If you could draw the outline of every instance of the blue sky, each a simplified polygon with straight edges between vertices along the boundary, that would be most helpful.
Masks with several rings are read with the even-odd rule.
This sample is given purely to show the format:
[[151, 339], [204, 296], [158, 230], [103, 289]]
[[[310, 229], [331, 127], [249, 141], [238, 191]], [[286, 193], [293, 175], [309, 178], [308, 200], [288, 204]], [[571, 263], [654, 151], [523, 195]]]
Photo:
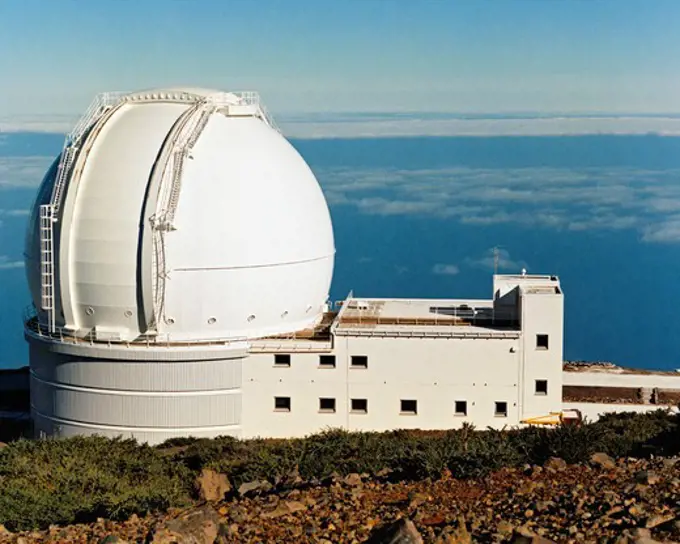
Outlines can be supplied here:
[[0, 116], [73, 114], [82, 111], [96, 92], [184, 84], [259, 91], [275, 114], [341, 111], [574, 112], [680, 112], [680, 3], [676, 0], [469, 0], [465, 1], [313, 0], [203, 1], [155, 0], [58, 0], [1, 0], [0, 11]]

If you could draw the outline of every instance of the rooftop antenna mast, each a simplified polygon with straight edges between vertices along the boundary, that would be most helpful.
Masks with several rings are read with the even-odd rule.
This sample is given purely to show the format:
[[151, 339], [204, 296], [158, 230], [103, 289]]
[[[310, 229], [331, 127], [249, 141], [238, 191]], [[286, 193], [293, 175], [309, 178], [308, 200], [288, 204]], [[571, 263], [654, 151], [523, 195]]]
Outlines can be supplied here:
[[494, 275], [498, 275], [499, 259], [499, 248], [500, 247], [496, 246], [493, 248], [494, 264]]

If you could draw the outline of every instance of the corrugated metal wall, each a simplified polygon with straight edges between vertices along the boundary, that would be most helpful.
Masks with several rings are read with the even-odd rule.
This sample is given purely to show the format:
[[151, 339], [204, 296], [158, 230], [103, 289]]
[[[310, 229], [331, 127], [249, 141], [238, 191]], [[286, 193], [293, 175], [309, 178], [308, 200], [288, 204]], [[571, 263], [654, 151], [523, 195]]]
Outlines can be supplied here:
[[167, 362], [137, 361], [133, 362], [85, 358], [51, 352], [47, 344], [31, 343], [31, 401], [37, 434], [65, 436], [80, 434], [122, 435], [155, 444], [174, 436], [207, 436], [228, 435], [241, 436], [241, 377], [242, 359], [220, 359]]

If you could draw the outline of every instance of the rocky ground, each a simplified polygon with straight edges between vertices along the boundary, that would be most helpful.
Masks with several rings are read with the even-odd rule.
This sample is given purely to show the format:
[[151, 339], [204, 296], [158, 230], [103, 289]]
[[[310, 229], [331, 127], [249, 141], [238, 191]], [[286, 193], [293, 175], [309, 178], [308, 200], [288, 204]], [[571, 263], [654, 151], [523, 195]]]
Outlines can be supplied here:
[[415, 543], [422, 542], [458, 544], [474, 542], [563, 543], [612, 542], [623, 544], [680, 541], [680, 459], [622, 460], [615, 461], [603, 454], [595, 454], [589, 464], [569, 466], [560, 459], [552, 459], [544, 466], [526, 466], [520, 469], [505, 469], [479, 480], [458, 480], [446, 474], [439, 480], [408, 483], [391, 483], [388, 474], [373, 478], [356, 474], [328, 479], [322, 482], [304, 482], [294, 474], [275, 489], [263, 482], [250, 482], [233, 491], [225, 476], [205, 471], [196, 483], [204, 500], [190, 509], [172, 511], [165, 515], [135, 516], [124, 522], [99, 520], [94, 524], [52, 527], [48, 530], [13, 534], [0, 527], [0, 541], [24, 544], [35, 542], [90, 542], [111, 544], [125, 542], [186, 543], [231, 542]]

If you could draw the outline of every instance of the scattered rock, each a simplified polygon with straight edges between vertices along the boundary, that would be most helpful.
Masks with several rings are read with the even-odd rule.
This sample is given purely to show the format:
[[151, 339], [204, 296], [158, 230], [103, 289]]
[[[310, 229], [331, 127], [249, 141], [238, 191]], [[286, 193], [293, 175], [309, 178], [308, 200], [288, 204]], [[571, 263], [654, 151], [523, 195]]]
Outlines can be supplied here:
[[647, 485], [654, 485], [659, 483], [660, 479], [659, 475], [652, 471], [643, 470], [636, 473], [635, 478], [636, 482]]
[[109, 535], [99, 540], [99, 544], [127, 544], [127, 541], [126, 541], [115, 535]]
[[425, 517], [420, 520], [420, 524], [427, 526], [441, 526], [446, 524], [447, 520], [444, 516], [440, 515], [433, 515], [435, 516]]
[[444, 542], [447, 544], [472, 544], [472, 538], [470, 534], [467, 529], [465, 521], [461, 516], [458, 521], [457, 527], [447, 534]]
[[612, 469], [616, 467], [616, 462], [608, 455], [605, 453], [599, 452], [593, 454], [590, 459], [591, 463], [600, 467], [608, 470]]
[[0, 449], [4, 448], [8, 446], [8, 444], [3, 442], [0, 442]]
[[499, 534], [505, 536], [514, 533], [515, 529], [514, 525], [506, 521], [500, 521], [497, 526], [496, 529]]
[[218, 535], [219, 519], [218, 515], [212, 507], [206, 505], [198, 508], [189, 510], [176, 518], [162, 522], [154, 529], [151, 541], [154, 544], [173, 544], [177, 542], [181, 542], [185, 544], [213, 544]]
[[352, 487], [360, 486], [362, 483], [362, 479], [360, 475], [356, 473], [349, 473], [344, 479], [344, 483], [349, 486]]
[[526, 528], [522, 527], [515, 530], [511, 538], [510, 542], [513, 544], [554, 544], [554, 542], [545, 538]]
[[423, 544], [423, 540], [412, 521], [407, 519], [402, 518], [394, 522], [386, 524], [374, 530], [365, 544]]
[[213, 502], [217, 502], [223, 500], [226, 494], [231, 491], [232, 487], [227, 476], [209, 469], [203, 469], [201, 473], [197, 478], [195, 484], [200, 499], [204, 501]]
[[305, 505], [300, 502], [294, 501], [283, 501], [285, 502], [280, 502], [274, 510], [261, 514], [262, 517], [267, 518], [275, 518], [294, 513], [294, 512], [303, 511], [307, 509]]
[[0, 524], [0, 535], [10, 535], [13, 533], [7, 529], [4, 525]]
[[676, 515], [672, 513], [669, 513], [664, 515], [653, 515], [648, 518], [645, 524], [645, 528], [650, 529], [654, 528], [672, 521], [676, 518]]
[[545, 468], [551, 469], [556, 471], [560, 471], [566, 469], [568, 465], [563, 459], [556, 457], [552, 457], [544, 464]]
[[409, 503], [409, 509], [416, 508], [425, 503], [429, 500], [429, 495], [422, 493], [410, 493], [408, 497]]
[[242, 497], [260, 494], [270, 491], [272, 487], [270, 483], [266, 481], [253, 481], [241, 484], [238, 489], [238, 494]]
[[676, 457], [671, 457], [667, 458], [663, 458], [663, 464], [664, 468], [669, 469], [674, 467], [680, 460], [680, 458]]

